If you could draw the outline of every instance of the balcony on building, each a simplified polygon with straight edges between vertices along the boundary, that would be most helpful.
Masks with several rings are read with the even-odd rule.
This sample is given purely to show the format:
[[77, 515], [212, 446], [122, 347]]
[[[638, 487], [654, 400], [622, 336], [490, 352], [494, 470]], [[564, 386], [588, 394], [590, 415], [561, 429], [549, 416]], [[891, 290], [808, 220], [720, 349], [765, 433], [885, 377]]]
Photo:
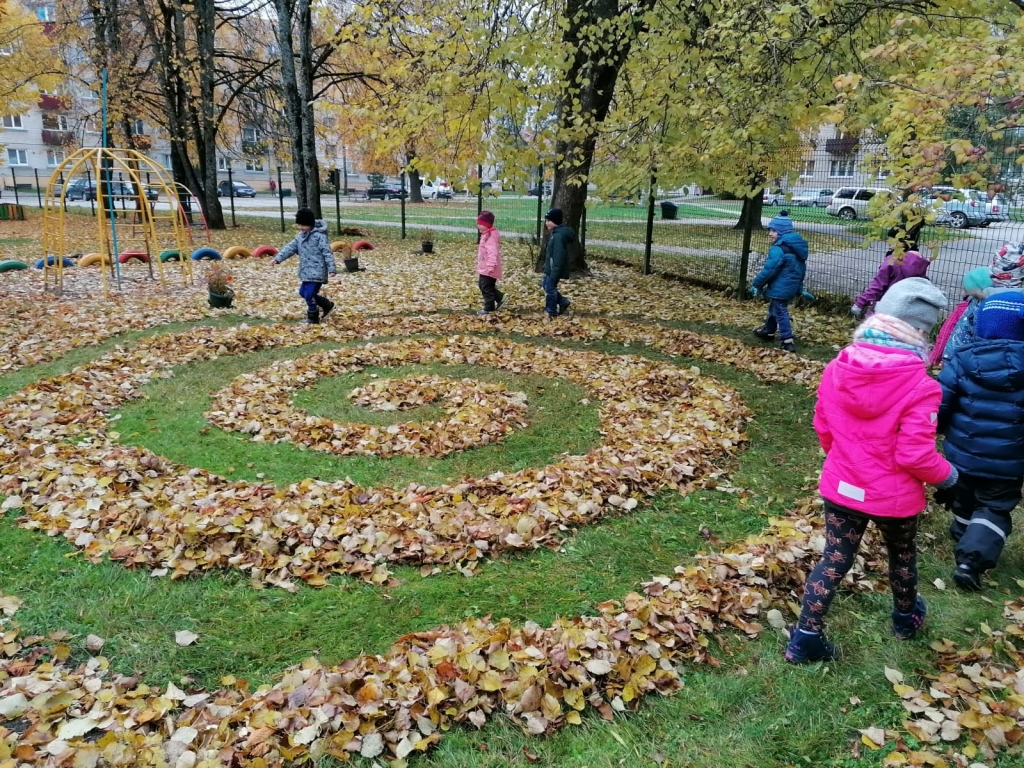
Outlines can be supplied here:
[[825, 140], [825, 150], [827, 154], [844, 156], [853, 154], [857, 151], [860, 141], [859, 136], [843, 136]]
[[44, 145], [51, 146], [66, 146], [74, 142], [74, 132], [66, 130], [46, 129], [45, 127], [42, 131], [42, 141]]

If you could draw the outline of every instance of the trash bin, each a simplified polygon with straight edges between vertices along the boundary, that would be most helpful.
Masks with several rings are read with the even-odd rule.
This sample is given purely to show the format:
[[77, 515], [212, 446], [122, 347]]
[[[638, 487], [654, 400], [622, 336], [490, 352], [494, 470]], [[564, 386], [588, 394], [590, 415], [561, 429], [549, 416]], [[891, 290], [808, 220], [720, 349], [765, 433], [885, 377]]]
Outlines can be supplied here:
[[292, 190], [288, 188], [282, 188], [281, 191], [281, 196], [284, 197], [290, 197], [292, 194]]
[[660, 204], [661, 208], [662, 220], [677, 220], [678, 206], [674, 203], [668, 201], [664, 201]]

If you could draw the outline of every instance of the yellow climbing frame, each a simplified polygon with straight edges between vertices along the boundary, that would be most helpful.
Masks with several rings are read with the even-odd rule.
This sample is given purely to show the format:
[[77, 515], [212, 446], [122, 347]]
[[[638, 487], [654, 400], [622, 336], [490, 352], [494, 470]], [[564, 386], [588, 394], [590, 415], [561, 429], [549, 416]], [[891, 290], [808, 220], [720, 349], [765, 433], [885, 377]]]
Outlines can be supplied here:
[[[134, 150], [113, 148], [78, 149], [56, 168], [47, 185], [43, 221], [43, 262], [44, 290], [52, 290], [59, 295], [64, 289], [64, 256], [81, 251], [80, 228], [74, 227], [75, 238], [69, 237], [68, 219], [80, 215], [66, 211], [68, 188], [74, 178], [90, 181], [96, 198], [97, 245], [89, 250], [102, 255], [100, 266], [104, 295], [109, 296], [111, 281], [116, 280], [119, 286], [122, 266], [118, 261], [119, 254], [132, 250], [146, 253], [150, 279], [159, 279], [162, 286], [167, 287], [170, 268], [158, 256], [164, 250], [177, 250], [179, 255], [176, 268], [184, 286], [193, 284], [189, 224], [179, 203], [177, 187], [165, 169], [146, 156]], [[159, 194], [157, 201], [150, 202], [145, 194], [148, 186]], [[115, 254], [111, 217], [113, 210], [118, 250]], [[112, 186], [104, 183], [108, 171]], [[123, 189], [131, 190], [131, 194], [120, 194]]]

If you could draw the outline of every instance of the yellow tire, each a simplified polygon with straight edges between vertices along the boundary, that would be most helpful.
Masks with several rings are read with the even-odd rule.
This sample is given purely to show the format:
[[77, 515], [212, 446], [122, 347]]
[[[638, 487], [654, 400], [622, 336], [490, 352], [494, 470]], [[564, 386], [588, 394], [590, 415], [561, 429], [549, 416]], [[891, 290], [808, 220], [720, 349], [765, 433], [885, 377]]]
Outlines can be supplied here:
[[222, 254], [222, 258], [230, 260], [233, 259], [248, 258], [252, 258], [252, 252], [247, 248], [239, 246], [227, 248]]
[[335, 241], [330, 244], [332, 252], [340, 252], [348, 247], [348, 243], [345, 241]]
[[78, 266], [82, 267], [95, 266], [101, 265], [106, 266], [110, 265], [111, 261], [109, 256], [99, 253], [91, 253], [82, 257], [78, 262]]

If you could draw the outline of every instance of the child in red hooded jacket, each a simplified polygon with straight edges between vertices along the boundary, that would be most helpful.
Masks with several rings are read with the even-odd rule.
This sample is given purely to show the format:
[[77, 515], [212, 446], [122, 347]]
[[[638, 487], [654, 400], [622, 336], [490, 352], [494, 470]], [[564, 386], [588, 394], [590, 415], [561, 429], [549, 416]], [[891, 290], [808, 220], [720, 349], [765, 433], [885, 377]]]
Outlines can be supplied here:
[[945, 488], [955, 485], [958, 471], [936, 450], [936, 432], [941, 393], [938, 383], [927, 374], [928, 335], [946, 304], [946, 297], [925, 278], [907, 278], [892, 286], [877, 304], [875, 313], [857, 328], [853, 341], [824, 369], [813, 421], [826, 457], [819, 485], [824, 504], [826, 542], [823, 557], [806, 581], [800, 617], [786, 650], [786, 659], [794, 664], [838, 658], [837, 648], [824, 637], [824, 620], [839, 585], [853, 565], [867, 524], [873, 522], [887, 545], [894, 609], [892, 613], [893, 632], [900, 639], [911, 639], [922, 626], [926, 615], [926, 603], [917, 593], [916, 535], [918, 514], [926, 507], [924, 484]]

